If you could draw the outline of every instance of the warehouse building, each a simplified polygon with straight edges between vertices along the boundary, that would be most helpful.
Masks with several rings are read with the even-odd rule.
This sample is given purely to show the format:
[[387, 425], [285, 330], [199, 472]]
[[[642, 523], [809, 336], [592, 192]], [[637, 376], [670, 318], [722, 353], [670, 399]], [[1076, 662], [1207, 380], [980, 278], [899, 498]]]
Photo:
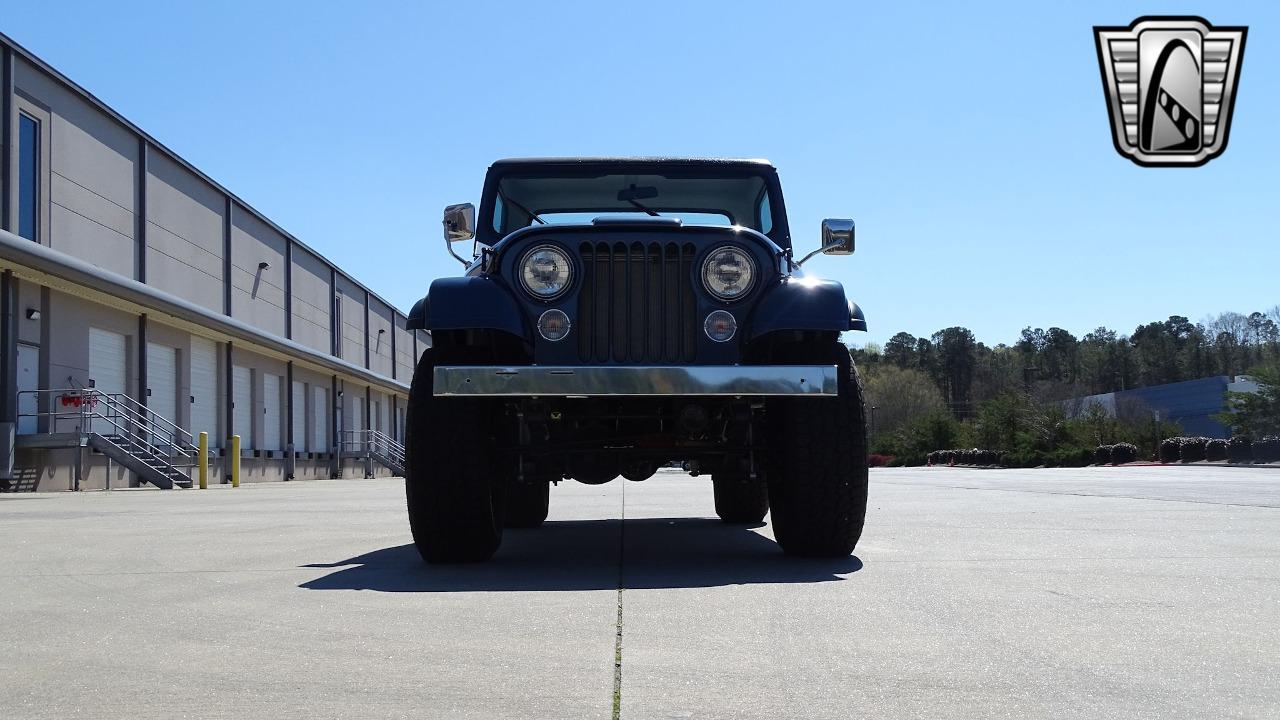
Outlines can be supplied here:
[[1217, 418], [1230, 410], [1227, 401], [1229, 393], [1258, 393], [1259, 384], [1248, 375], [1227, 376], [1223, 375], [1081, 397], [1063, 402], [1068, 417], [1078, 417], [1096, 405], [1111, 417], [1122, 417], [1132, 422], [1148, 419], [1177, 423], [1187, 435], [1214, 438], [1230, 438], [1231, 430]]
[[185, 485], [197, 463], [199, 433], [207, 432], [213, 483], [227, 479], [232, 436], [238, 436], [244, 481], [390, 474], [399, 469], [408, 386], [417, 357], [431, 344], [426, 332], [407, 330], [405, 314], [28, 51], [0, 34], [4, 60], [0, 78], [0, 396], [0, 490], [53, 490]]

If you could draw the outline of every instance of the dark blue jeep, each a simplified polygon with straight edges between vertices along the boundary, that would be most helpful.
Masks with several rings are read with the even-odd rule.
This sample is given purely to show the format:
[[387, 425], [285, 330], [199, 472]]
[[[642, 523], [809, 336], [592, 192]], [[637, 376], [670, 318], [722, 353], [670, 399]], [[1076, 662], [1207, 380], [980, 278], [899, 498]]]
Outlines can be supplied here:
[[[799, 265], [816, 253], [850, 254], [855, 246], [852, 220], [825, 220], [819, 249], [796, 261], [778, 177], [771, 164], [753, 159], [505, 159], [489, 167], [478, 214], [471, 203], [445, 208], [444, 233], [450, 251], [467, 267], [463, 276], [436, 280], [410, 313], [409, 327], [431, 330], [434, 346], [421, 357], [412, 382], [407, 418], [406, 491], [414, 542], [427, 562], [481, 561], [495, 553], [505, 527], [537, 527], [548, 515], [549, 486], [566, 478], [589, 484], [650, 478], [666, 462], [682, 462], [691, 475], [711, 474], [717, 514], [727, 523], [759, 523], [771, 509], [774, 535], [785, 552], [813, 557], [850, 554], [863, 530], [867, 489], [866, 422], [860, 385], [841, 332], [866, 329], [863, 315], [837, 282], [802, 276]], [[456, 255], [453, 243], [473, 241], [471, 258]]]

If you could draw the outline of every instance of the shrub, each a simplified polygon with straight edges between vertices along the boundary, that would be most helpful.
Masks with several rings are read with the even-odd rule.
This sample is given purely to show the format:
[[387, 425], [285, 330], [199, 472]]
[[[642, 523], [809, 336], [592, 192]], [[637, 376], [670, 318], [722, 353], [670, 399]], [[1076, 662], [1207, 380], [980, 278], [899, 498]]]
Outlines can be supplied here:
[[1097, 464], [1107, 464], [1112, 463], [1113, 447], [1109, 445], [1101, 445], [1096, 448], [1094, 455], [1094, 459]]
[[1233, 436], [1228, 443], [1227, 454], [1229, 462], [1236, 463], [1250, 463], [1253, 459], [1252, 444], [1251, 439], [1245, 436]]
[[1064, 447], [1050, 452], [1046, 458], [1048, 466], [1059, 467], [1082, 467], [1091, 464], [1094, 460], [1095, 453], [1092, 449], [1076, 447]]
[[892, 456], [873, 453], [869, 455], [869, 467], [886, 467], [895, 458]]
[[1228, 447], [1227, 441], [1222, 439], [1210, 439], [1205, 446], [1205, 459], [1211, 461], [1222, 461], [1227, 459]]
[[1192, 437], [1190, 438], [1183, 438], [1180, 447], [1180, 458], [1182, 462], [1191, 462], [1205, 460], [1205, 449], [1208, 439], [1203, 437]]
[[1254, 441], [1252, 447], [1255, 462], [1267, 462], [1265, 463], [1280, 461], [1280, 437], [1272, 436], [1268, 436]]
[[1032, 468], [1042, 466], [1046, 464], [1044, 454], [1039, 451], [1022, 449], [1010, 451], [1005, 454], [1003, 460], [1005, 466], [1012, 468]]
[[1136, 461], [1138, 457], [1138, 448], [1134, 445], [1130, 443], [1119, 443], [1111, 447], [1111, 460], [1113, 464], [1119, 465]]
[[1159, 450], [1159, 459], [1162, 463], [1175, 462], [1180, 459], [1180, 449], [1183, 438], [1167, 438], [1160, 443]]

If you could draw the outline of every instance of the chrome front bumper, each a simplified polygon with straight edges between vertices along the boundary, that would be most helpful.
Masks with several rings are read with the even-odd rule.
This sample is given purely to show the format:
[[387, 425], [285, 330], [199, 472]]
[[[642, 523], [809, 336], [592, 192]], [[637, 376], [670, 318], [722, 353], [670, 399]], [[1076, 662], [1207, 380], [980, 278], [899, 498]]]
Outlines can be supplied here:
[[435, 396], [533, 396], [556, 397], [643, 396], [773, 396], [824, 397], [837, 395], [837, 370], [835, 366], [789, 366], [597, 366], [575, 367], [519, 366], [441, 366], [434, 368], [433, 387]]

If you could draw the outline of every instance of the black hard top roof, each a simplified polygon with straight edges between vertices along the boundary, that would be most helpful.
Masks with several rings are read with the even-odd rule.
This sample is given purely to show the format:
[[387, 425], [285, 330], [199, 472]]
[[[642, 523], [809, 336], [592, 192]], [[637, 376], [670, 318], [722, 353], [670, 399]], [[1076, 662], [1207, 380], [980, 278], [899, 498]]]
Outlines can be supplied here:
[[670, 165], [732, 167], [773, 168], [772, 163], [765, 159], [692, 158], [686, 157], [529, 157], [527, 158], [506, 158], [495, 161], [491, 167], [522, 167], [542, 165]]

